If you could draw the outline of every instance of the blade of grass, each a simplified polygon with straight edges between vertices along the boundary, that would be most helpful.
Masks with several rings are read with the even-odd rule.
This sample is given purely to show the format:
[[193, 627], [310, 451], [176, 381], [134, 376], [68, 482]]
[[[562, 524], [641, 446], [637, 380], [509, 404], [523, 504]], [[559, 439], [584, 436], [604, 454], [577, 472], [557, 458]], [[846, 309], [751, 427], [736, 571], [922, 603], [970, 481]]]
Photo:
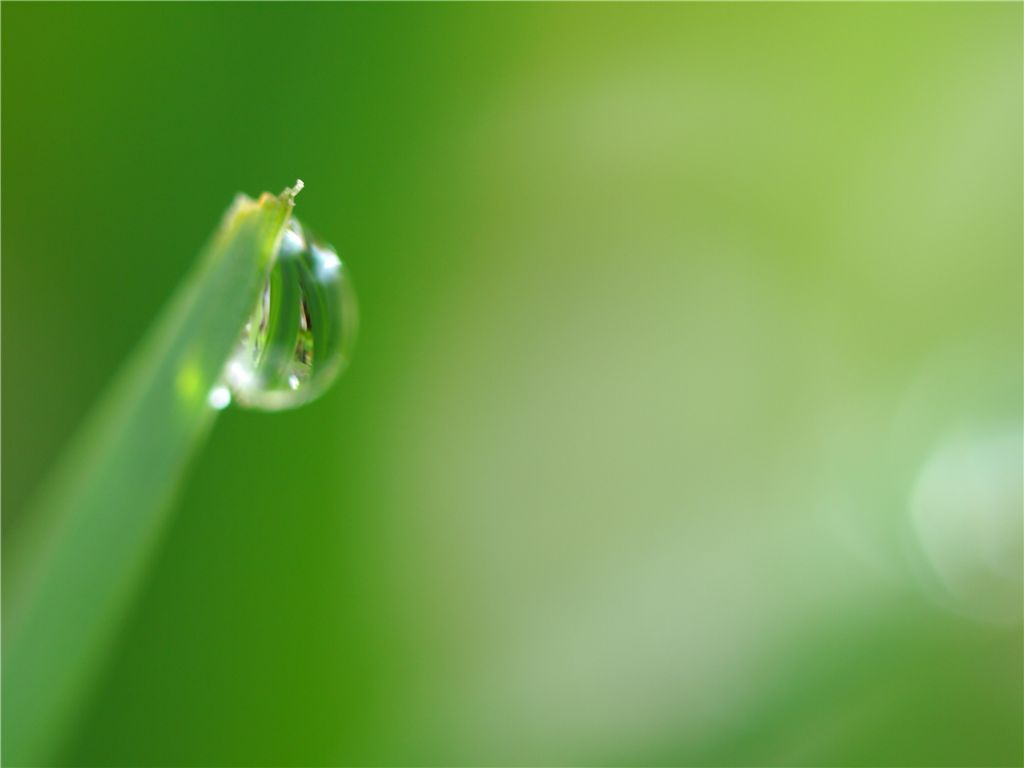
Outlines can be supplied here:
[[193, 270], [89, 419], [8, 550], [4, 587], [3, 764], [8, 765], [43, 765], [55, 760], [66, 731], [126, 608], [166, 517], [166, 511], [188, 461], [212, 425], [216, 411], [207, 401], [256, 301], [292, 208], [292, 191], [277, 197], [265, 193], [258, 201], [238, 196]]

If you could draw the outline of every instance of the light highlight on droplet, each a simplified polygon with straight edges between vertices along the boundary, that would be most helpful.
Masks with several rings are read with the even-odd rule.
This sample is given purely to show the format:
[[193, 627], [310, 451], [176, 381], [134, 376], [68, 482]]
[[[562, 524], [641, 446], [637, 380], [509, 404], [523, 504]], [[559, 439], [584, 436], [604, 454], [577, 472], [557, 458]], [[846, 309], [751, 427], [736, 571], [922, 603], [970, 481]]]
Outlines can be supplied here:
[[230, 404], [231, 400], [231, 392], [226, 386], [220, 385], [211, 390], [208, 396], [208, 404], [216, 410], [222, 410]]

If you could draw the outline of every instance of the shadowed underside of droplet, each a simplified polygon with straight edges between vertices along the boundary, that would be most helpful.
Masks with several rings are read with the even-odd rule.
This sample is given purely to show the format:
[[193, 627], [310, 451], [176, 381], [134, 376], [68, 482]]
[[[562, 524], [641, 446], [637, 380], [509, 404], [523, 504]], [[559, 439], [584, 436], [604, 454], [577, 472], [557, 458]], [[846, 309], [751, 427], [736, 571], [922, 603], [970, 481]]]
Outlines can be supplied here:
[[[357, 319], [356, 301], [347, 272], [333, 248], [313, 238], [296, 219], [292, 217], [284, 233], [280, 249], [258, 302], [244, 329], [237, 350], [225, 368], [225, 384], [234, 400], [242, 406], [270, 410], [286, 409], [306, 403], [322, 394], [347, 365], [355, 338]], [[229, 398], [224, 390], [215, 390], [221, 408]]]

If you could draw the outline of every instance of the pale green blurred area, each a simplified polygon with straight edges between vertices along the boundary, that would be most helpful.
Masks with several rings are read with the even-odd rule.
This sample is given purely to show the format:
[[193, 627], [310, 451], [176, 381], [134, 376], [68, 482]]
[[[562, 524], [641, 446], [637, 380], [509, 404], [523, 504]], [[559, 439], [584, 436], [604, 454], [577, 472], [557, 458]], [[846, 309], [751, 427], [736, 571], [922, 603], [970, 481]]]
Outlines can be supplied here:
[[1021, 4], [779, 5], [3, 5], [3, 505], [5, 542], [71, 433], [173, 290], [235, 192], [275, 191], [303, 177], [297, 215], [339, 248], [360, 292], [361, 336], [350, 373], [319, 403], [284, 415], [225, 411], [184, 485], [161, 549], [64, 754], [71, 765], [569, 764], [612, 765], [1021, 765], [1022, 755], [1021, 511], [1022, 505], [1022, 8]]

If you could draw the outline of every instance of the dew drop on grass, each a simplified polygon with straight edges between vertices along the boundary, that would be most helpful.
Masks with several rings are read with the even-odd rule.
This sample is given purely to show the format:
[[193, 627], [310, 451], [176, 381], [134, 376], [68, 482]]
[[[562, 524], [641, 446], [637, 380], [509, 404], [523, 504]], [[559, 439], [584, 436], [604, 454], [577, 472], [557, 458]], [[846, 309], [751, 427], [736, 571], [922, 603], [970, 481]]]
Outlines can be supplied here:
[[213, 390], [209, 404], [220, 409], [232, 401], [243, 407], [267, 410], [279, 410], [295, 407], [319, 397], [347, 366], [354, 343], [357, 326], [357, 304], [349, 275], [334, 249], [310, 234], [293, 216], [287, 225], [278, 254], [263, 288], [261, 296], [243, 330], [238, 346], [225, 368], [224, 385]]

